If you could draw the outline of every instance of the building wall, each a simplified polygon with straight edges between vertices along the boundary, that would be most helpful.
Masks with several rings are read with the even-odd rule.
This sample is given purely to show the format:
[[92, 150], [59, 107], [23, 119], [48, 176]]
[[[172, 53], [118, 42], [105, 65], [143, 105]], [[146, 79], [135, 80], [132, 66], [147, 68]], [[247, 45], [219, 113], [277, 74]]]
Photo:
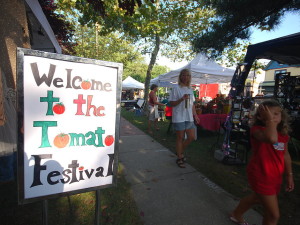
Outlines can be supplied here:
[[24, 2], [24, 0], [11, 0], [7, 1], [5, 0], [1, 0], [0, 15], [0, 28], [1, 26], [0, 35], [0, 69], [2, 70], [2, 74], [6, 79], [7, 86], [11, 88], [16, 88], [16, 47], [30, 48], [30, 41], [27, 22], [26, 12]]
[[284, 70], [284, 69], [288, 70], [286, 71], [291, 73], [291, 76], [295, 76], [300, 75], [300, 67], [286, 67], [282, 68], [272, 69], [266, 71], [265, 76], [265, 81], [274, 81], [274, 75], [276, 70]]

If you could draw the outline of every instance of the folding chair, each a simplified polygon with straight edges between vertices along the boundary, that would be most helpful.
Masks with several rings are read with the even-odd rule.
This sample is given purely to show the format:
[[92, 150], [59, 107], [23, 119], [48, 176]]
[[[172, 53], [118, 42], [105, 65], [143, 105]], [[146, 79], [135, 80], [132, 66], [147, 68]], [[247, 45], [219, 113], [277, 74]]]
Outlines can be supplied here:
[[139, 99], [136, 104], [137, 108], [135, 110], [135, 114], [136, 116], [140, 116], [144, 115], [144, 111], [145, 101], [144, 99]]

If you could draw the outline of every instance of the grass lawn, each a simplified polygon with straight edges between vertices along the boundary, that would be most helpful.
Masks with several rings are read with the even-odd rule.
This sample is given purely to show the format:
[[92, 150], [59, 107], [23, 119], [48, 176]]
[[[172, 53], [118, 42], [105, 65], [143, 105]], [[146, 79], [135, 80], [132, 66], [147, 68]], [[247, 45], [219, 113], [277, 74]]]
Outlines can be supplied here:
[[[141, 219], [131, 193], [130, 186], [126, 181], [123, 174], [123, 170], [120, 165], [117, 180], [117, 185], [118, 186], [100, 190], [101, 208], [100, 224], [104, 225], [142, 225]], [[66, 197], [57, 198], [48, 200], [48, 225], [94, 225], [95, 211], [95, 192], [88, 192], [81, 194], [73, 195]], [[0, 219], [0, 225], [42, 225], [42, 202], [38, 202], [22, 205], [17, 205], [17, 186], [16, 182], [8, 182], [10, 183], [0, 184], [0, 200], [1, 204]]]
[[[218, 161], [214, 157], [214, 150], [219, 146], [215, 145], [219, 134], [199, 129], [198, 139], [190, 145], [186, 152], [187, 159], [188, 163], [218, 185], [230, 193], [238, 198], [242, 197], [250, 192], [246, 178], [245, 165], [235, 166], [225, 165]], [[101, 190], [101, 224], [110, 225], [142, 225], [138, 210], [133, 199], [130, 186], [124, 178], [122, 165], [119, 165], [119, 170], [117, 180], [117, 186]], [[49, 209], [48, 211], [49, 225], [94, 225], [94, 220], [95, 192], [88, 192], [86, 193], [52, 199], [49, 200]], [[1, 204], [0, 221], [0, 225], [42, 225], [42, 202], [38, 202], [24, 205], [17, 205], [17, 186], [16, 182], [0, 183], [0, 200]], [[280, 225], [295, 225], [300, 224], [300, 160], [296, 155], [292, 145], [290, 145], [290, 151], [293, 158], [293, 169], [295, 176], [296, 191], [289, 193], [282, 192], [279, 197], [281, 213]], [[175, 141], [176, 137], [174, 131], [167, 135], [169, 121], [159, 121], [160, 131], [155, 131], [152, 136], [155, 140], [175, 153]], [[147, 117], [143, 116], [135, 116], [133, 112], [127, 111], [122, 109], [122, 116], [144, 132], [147, 132]], [[221, 135], [218, 143], [222, 143], [223, 138]], [[296, 145], [300, 146], [299, 141], [294, 141]], [[262, 208], [255, 207], [260, 213]]]
[[[218, 133], [204, 130], [200, 128], [198, 130], [198, 139], [191, 144], [186, 151], [187, 161], [188, 163], [215, 183], [237, 198], [241, 198], [251, 192], [247, 183], [246, 174], [246, 165], [226, 165], [218, 161], [214, 157], [214, 150], [220, 147], [223, 141], [223, 137], [221, 134], [218, 141]], [[282, 192], [279, 196], [281, 214], [280, 225], [293, 225], [300, 224], [300, 174], [300, 155], [298, 158], [292, 145], [290, 142], [289, 147], [293, 162], [293, 168], [295, 184], [295, 190], [290, 193], [285, 193], [282, 187]], [[176, 137], [175, 132], [167, 133], [169, 122], [168, 120], [164, 121], [159, 121], [160, 130], [153, 132], [152, 137], [158, 142], [175, 153], [175, 143]], [[122, 108], [122, 116], [127, 120], [140, 129], [145, 132], [147, 132], [147, 126], [148, 120], [146, 116], [135, 116], [133, 112], [124, 110]], [[258, 206], [254, 208], [262, 214], [262, 208]], [[300, 150], [300, 143], [296, 140], [294, 140], [295, 146], [296, 144]]]

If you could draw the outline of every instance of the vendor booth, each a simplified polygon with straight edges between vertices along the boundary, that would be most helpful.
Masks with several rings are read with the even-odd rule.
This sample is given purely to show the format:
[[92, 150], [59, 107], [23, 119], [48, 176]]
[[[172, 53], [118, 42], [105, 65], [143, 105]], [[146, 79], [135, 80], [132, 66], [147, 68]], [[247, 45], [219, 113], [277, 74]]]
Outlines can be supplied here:
[[[206, 114], [206, 118], [210, 118], [205, 122], [204, 116], [202, 121], [204, 122], [199, 125], [203, 128], [208, 129], [214, 131], [220, 129], [220, 125], [225, 122], [226, 114], [223, 108], [224, 104], [220, 101], [211, 101], [211, 100], [215, 100], [224, 99], [224, 96], [219, 95], [219, 83], [226, 83], [230, 82], [232, 78], [234, 73], [233, 69], [226, 68], [221, 66], [214, 61], [208, 58], [202, 54], [197, 54], [193, 60], [183, 67], [169, 72], [161, 75], [156, 78], [152, 79], [150, 82], [162, 87], [172, 87], [172, 85], [176, 84], [181, 70], [185, 69], [189, 69], [191, 71], [192, 79], [192, 86], [197, 94], [195, 94], [196, 99], [198, 100], [196, 104], [196, 110], [199, 117]], [[171, 115], [171, 108], [167, 107], [166, 108], [167, 111], [166, 114]], [[212, 104], [207, 104], [210, 100]], [[196, 91], [197, 87], [201, 90]], [[171, 130], [169, 125], [168, 132]], [[199, 99], [202, 99], [202, 102], [199, 102]], [[220, 103], [222, 103], [221, 110], [220, 107]], [[202, 107], [205, 107], [205, 110], [202, 110]], [[203, 97], [207, 100], [208, 101], [204, 101]]]
[[124, 81], [123, 79], [122, 86], [122, 90], [140, 89], [144, 89], [145, 88], [143, 83], [140, 82], [136, 80], [130, 76], [128, 76]]
[[158, 76], [158, 78], [152, 79], [151, 82], [156, 82], [156, 84], [161, 84], [177, 83], [179, 74], [182, 69], [190, 69], [192, 76], [192, 84], [202, 84], [223, 83], [230, 82], [234, 73], [233, 69], [226, 68], [221, 66], [214, 61], [209, 59], [204, 55], [199, 53], [193, 60], [183, 67]]
[[199, 98], [203, 99], [201, 98], [206, 97], [210, 97], [212, 99], [216, 97], [216, 96], [219, 92], [219, 84], [200, 84], [200, 87]]
[[[249, 112], [256, 101], [264, 101], [260, 98], [254, 98], [243, 96], [245, 86], [245, 82], [247, 78], [252, 65], [256, 59], [265, 59], [274, 60], [279, 63], [291, 65], [300, 64], [300, 33], [296, 33], [294, 34], [271, 40], [248, 46], [247, 52], [243, 64], [238, 66], [231, 81], [231, 89], [229, 93], [232, 103], [231, 110], [225, 124], [226, 131], [224, 141], [221, 145], [221, 149], [215, 151], [215, 158], [225, 163], [229, 164], [246, 163], [246, 157], [242, 162], [238, 156], [240, 149], [231, 147], [233, 142], [238, 143], [242, 140], [245, 141], [243, 151], [248, 150], [250, 145], [248, 138], [250, 134], [246, 134], [249, 130], [248, 122], [249, 118]], [[289, 74], [280, 74], [280, 76], [276, 75], [274, 91], [274, 95], [271, 97], [278, 100], [290, 114], [292, 118], [292, 126], [295, 130], [292, 131], [291, 136], [297, 138], [297, 134], [299, 134], [300, 120], [300, 103], [299, 92], [297, 95], [297, 86], [300, 87], [300, 75], [291, 77]], [[294, 145], [296, 152], [299, 158], [299, 149]]]
[[243, 70], [240, 71], [237, 69], [233, 78], [231, 82], [232, 87], [235, 87], [231, 91], [231, 95], [239, 95], [243, 90], [245, 85], [244, 85], [250, 71], [251, 67], [256, 59], [267, 59], [276, 61], [282, 64], [294, 65], [300, 63], [300, 33], [296, 33], [291, 35], [290, 35], [271, 40], [259, 43], [253, 45], [249, 45], [247, 51], [244, 61], [244, 65]]
[[[208, 58], [204, 55], [199, 53], [193, 60], [183, 67], [158, 76], [149, 82], [156, 84], [160, 87], [171, 87], [178, 82], [178, 78], [180, 71], [184, 69], [188, 69], [191, 71], [192, 79], [191, 83], [195, 89], [198, 89], [198, 95], [194, 97], [198, 99], [202, 99], [206, 103], [217, 97], [217, 94], [223, 94], [220, 84], [229, 83], [232, 79], [235, 70], [223, 67], [218, 64], [213, 60]], [[228, 93], [226, 91], [226, 96]]]
[[155, 84], [159, 87], [163, 87], [170, 88], [174, 86], [175, 84], [176, 86], [177, 80], [176, 82], [162, 81], [159, 79], [159, 75], [158, 77], [156, 77], [150, 80], [150, 85]]
[[136, 80], [130, 76], [127, 77], [127, 78], [123, 80], [122, 85], [122, 91], [121, 102], [121, 106], [124, 107], [128, 109], [136, 107], [136, 106], [138, 99], [142, 99], [144, 96], [144, 84]]

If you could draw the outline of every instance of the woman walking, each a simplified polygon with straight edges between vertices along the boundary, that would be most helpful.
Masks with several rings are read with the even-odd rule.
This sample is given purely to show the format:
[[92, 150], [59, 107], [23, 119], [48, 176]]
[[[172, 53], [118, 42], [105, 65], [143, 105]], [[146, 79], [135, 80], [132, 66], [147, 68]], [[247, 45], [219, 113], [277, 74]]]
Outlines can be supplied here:
[[[199, 119], [196, 113], [194, 104], [195, 98], [193, 93], [193, 89], [190, 87], [191, 81], [191, 72], [187, 69], [183, 69], [180, 73], [178, 80], [178, 85], [172, 88], [170, 99], [170, 104], [173, 108], [172, 117], [172, 122], [173, 126], [176, 131], [176, 147], [177, 157], [178, 157], [176, 161], [177, 165], [181, 168], [185, 168], [184, 161], [185, 161], [184, 152], [186, 148], [192, 141], [196, 139], [195, 136], [195, 131], [196, 127], [194, 121], [194, 119], [198, 125]], [[185, 140], [185, 133], [187, 137]]]

